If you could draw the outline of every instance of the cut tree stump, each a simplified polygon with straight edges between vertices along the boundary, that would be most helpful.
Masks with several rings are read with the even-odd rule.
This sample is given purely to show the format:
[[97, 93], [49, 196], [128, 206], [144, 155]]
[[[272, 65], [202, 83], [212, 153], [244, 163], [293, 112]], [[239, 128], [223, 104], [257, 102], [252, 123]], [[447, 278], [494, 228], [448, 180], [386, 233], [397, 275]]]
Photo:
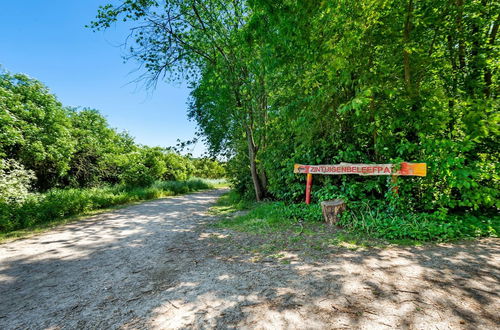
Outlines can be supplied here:
[[326, 223], [331, 224], [329, 225], [334, 225], [339, 221], [339, 217], [342, 212], [346, 209], [346, 205], [344, 201], [341, 199], [336, 199], [334, 200], [330, 200], [321, 202], [322, 212]]

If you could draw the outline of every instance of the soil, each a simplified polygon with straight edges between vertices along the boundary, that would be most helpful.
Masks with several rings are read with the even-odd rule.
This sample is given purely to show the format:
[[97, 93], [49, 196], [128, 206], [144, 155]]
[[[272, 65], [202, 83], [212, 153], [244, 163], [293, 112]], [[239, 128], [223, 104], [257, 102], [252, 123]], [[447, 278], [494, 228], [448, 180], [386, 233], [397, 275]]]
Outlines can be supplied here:
[[205, 212], [224, 190], [214, 190], [183, 196], [156, 200], [91, 217], [36, 236], [0, 245], [0, 329], [167, 329], [204, 328], [311, 329], [327, 328], [342, 329], [404, 328], [415, 329], [498, 329], [500, 325], [500, 239], [488, 239], [458, 244], [444, 244], [419, 247], [395, 247], [358, 250], [335, 246], [312, 253], [297, 249], [286, 250], [274, 257], [258, 255], [250, 251], [256, 237], [211, 227], [216, 218]]

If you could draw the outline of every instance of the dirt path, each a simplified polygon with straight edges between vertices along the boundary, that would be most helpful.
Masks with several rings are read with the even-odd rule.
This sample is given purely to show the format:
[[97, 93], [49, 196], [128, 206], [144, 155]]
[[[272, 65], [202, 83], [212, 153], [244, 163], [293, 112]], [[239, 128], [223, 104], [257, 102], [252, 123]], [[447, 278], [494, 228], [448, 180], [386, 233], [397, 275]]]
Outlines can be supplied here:
[[0, 329], [29, 328], [73, 329], [80, 328], [105, 329], [168, 328], [243, 328], [290, 329], [345, 328], [492, 329], [500, 327], [500, 241], [493, 239], [467, 244], [357, 251], [337, 247], [318, 257], [287, 253], [280, 259], [256, 259], [249, 253], [242, 252], [245, 244], [252, 244], [235, 233], [217, 230], [206, 225], [214, 219], [204, 213], [222, 192], [212, 191], [148, 202], [90, 218], [35, 237], [0, 245]]

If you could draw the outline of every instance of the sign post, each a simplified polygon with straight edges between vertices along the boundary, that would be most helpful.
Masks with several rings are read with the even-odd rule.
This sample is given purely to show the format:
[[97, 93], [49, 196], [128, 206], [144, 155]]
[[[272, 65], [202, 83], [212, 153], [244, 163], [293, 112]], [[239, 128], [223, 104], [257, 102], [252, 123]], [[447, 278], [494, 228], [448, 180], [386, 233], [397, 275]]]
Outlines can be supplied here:
[[[392, 175], [394, 184], [397, 180], [397, 176], [426, 176], [427, 172], [427, 168], [426, 163], [412, 163], [402, 162], [398, 171], [394, 165], [395, 164], [362, 164], [342, 163], [334, 165], [308, 165], [294, 164], [294, 173], [298, 173], [307, 174], [306, 187], [306, 204], [310, 204], [310, 195], [312, 187], [312, 174], [333, 175], [337, 175], [354, 174], [366, 176], [381, 175]], [[395, 192], [398, 193], [397, 187], [395, 187]]]
[[310, 197], [312, 186], [312, 175], [311, 173], [307, 173], [306, 186], [306, 201], [305, 199], [306, 204], [310, 204]]

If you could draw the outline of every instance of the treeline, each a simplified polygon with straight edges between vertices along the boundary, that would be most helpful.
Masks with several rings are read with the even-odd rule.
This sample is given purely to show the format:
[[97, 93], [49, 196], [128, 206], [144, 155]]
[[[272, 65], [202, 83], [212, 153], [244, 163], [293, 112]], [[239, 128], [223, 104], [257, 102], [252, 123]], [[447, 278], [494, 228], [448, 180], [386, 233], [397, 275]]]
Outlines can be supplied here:
[[21, 74], [0, 73], [0, 202], [17, 201], [31, 191], [43, 192], [53, 188], [86, 188], [117, 184], [132, 187], [146, 187], [157, 181], [183, 181], [192, 177], [209, 178], [222, 178], [225, 174], [225, 167], [217, 161], [204, 158], [198, 159], [181, 155], [168, 148], [152, 147], [138, 145], [131, 136], [111, 128], [104, 117], [97, 110], [89, 109], [78, 110], [64, 107], [57, 99], [42, 83]]
[[318, 200], [340, 197], [353, 201], [379, 202], [387, 212], [398, 208], [407, 212], [461, 212], [473, 210], [494, 211], [499, 207], [499, 61], [498, 39], [500, 2], [490, 0], [399, 1], [359, 0], [296, 1], [170, 0], [154, 1], [129, 0], [101, 7], [91, 27], [95, 30], [105, 29], [122, 20], [131, 21], [134, 27], [129, 43], [130, 56], [142, 63], [150, 83], [168, 73], [171, 79], [188, 79], [192, 85], [190, 116], [196, 120], [213, 153], [230, 157], [228, 168], [238, 190], [248, 193], [252, 191], [257, 201], [267, 197], [296, 202], [303, 198], [305, 176], [293, 174], [293, 163], [307, 164], [427, 162], [429, 175], [423, 178], [407, 177], [399, 180], [399, 196], [394, 196], [389, 177], [327, 176], [315, 177], [314, 199]]

